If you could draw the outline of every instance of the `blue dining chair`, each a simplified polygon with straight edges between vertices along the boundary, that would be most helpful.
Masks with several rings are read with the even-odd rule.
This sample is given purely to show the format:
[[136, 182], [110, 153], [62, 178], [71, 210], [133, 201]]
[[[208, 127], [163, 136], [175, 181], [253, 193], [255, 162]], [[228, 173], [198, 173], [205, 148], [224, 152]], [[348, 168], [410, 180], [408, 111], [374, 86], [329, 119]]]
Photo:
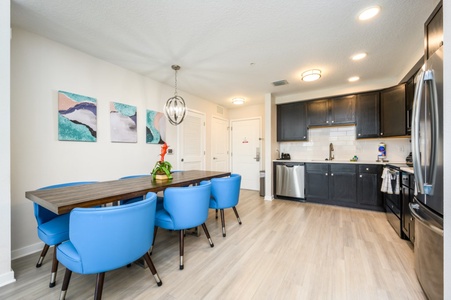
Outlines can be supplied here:
[[[120, 205], [128, 204], [143, 200], [146, 197], [144, 196], [140, 197], [136, 197], [131, 199], [123, 200], [119, 201]], [[149, 178], [149, 180], [151, 180], [151, 176], [149, 175], [129, 175], [131, 176], [127, 176], [119, 178], [120, 180], [124, 179], [137, 178], [148, 176]], [[163, 203], [164, 197], [162, 196], [158, 196], [157, 194], [157, 209], [159, 209], [163, 207]]]
[[231, 174], [230, 177], [222, 178], [215, 178], [211, 179], [211, 197], [209, 207], [216, 210], [216, 220], [218, 217], [218, 210], [220, 210], [223, 236], [224, 238], [226, 235], [225, 222], [224, 209], [232, 208], [238, 221], [241, 226], [242, 223], [238, 213], [236, 207], [239, 201], [240, 188], [241, 180], [241, 175], [237, 174]]
[[94, 208], [75, 208], [70, 212], [69, 240], [57, 246], [57, 258], [66, 268], [65, 276], [63, 282], [60, 299], [65, 299], [72, 272], [83, 274], [97, 274], [94, 298], [101, 299], [105, 272], [117, 269], [130, 264], [143, 256], [159, 287], [162, 283], [148, 253], [153, 240], [153, 229], [155, 221], [156, 193], [148, 193], [144, 200], [124, 205]]
[[[69, 239], [69, 214], [58, 215], [41, 206], [34, 202], [34, 213], [37, 223], [37, 233], [40, 240], [45, 244], [35, 268], [40, 268], [47, 253], [50, 246], [56, 246]], [[56, 248], [53, 254], [53, 259], [49, 287], [51, 288], [55, 286], [58, 266], [58, 262], [56, 258]], [[88, 181], [84, 182], [72, 182], [48, 186], [38, 189], [42, 190], [66, 187], [93, 183], [96, 181]]]
[[208, 216], [211, 182], [204, 182], [197, 186], [181, 187], [171, 187], [166, 189], [164, 193], [164, 200], [162, 209], [157, 210], [155, 219], [154, 244], [158, 227], [169, 230], [179, 231], [180, 270], [184, 269], [184, 231], [201, 225], [209, 242], [211, 247], [215, 247], [207, 229], [205, 222]]

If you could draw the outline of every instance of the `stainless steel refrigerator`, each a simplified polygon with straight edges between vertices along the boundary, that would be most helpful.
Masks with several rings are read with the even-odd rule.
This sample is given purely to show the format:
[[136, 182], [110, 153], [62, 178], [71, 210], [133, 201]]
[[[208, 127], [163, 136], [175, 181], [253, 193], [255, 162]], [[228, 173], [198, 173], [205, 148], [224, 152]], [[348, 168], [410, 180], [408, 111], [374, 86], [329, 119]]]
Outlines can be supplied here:
[[414, 203], [410, 203], [410, 210], [415, 219], [415, 242], [414, 246], [415, 270], [421, 286], [429, 299], [443, 299], [443, 205], [444, 201], [443, 188], [443, 46], [427, 60], [423, 71], [418, 74], [416, 85], [412, 121], [412, 153], [416, 185], [416, 194]]

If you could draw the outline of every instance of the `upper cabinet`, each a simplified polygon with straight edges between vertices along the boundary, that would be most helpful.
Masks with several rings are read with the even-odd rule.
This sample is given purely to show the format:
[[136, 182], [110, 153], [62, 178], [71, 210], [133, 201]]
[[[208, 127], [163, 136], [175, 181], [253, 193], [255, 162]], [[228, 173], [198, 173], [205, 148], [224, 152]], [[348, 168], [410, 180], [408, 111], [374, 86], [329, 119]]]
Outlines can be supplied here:
[[383, 90], [380, 93], [381, 108], [380, 127], [380, 136], [382, 137], [403, 136], [407, 135], [406, 108], [406, 84], [402, 84], [397, 86]]
[[430, 56], [443, 45], [443, 8], [440, 4], [434, 11], [430, 17], [425, 24], [425, 60], [429, 59]]
[[305, 102], [296, 102], [285, 104], [277, 105], [277, 141], [306, 141], [307, 139], [306, 105]]
[[359, 140], [359, 138], [375, 138], [379, 137], [380, 131], [380, 97], [379, 92], [369, 92], [371, 93], [358, 94], [356, 101], [356, 136]]
[[349, 96], [346, 96], [329, 99], [325, 99], [309, 101], [307, 103], [308, 126], [325, 126], [336, 125], [351, 124], [355, 123], [355, 101], [356, 97], [353, 95]]

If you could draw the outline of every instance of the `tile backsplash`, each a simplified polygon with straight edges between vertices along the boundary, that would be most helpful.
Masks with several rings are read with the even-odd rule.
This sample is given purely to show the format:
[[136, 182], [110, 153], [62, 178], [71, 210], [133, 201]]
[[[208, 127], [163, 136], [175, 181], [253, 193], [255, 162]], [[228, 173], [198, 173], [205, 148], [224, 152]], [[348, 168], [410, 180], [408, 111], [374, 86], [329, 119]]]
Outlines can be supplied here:
[[336, 160], [350, 160], [355, 154], [359, 159], [359, 161], [376, 161], [378, 153], [378, 144], [383, 141], [386, 145], [386, 156], [389, 161], [394, 162], [405, 162], [405, 158], [411, 151], [410, 138], [389, 138], [367, 139], [356, 139], [356, 126], [341, 126], [339, 127], [324, 127], [308, 129], [309, 138], [309, 142], [279, 142], [279, 149], [280, 153], [290, 153], [292, 160], [323, 160], [329, 156], [329, 144], [333, 142], [334, 150], [334, 156]]

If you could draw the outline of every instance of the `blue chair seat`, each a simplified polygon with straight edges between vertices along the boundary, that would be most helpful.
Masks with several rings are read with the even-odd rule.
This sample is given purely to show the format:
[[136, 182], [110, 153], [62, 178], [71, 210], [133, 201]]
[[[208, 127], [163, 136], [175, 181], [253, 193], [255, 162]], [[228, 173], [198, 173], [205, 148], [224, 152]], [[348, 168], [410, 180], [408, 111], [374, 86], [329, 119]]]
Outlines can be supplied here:
[[63, 214], [65, 215], [60, 215], [38, 227], [37, 233], [39, 238], [47, 245], [54, 245], [59, 244], [63, 241], [69, 240], [69, 214]]

